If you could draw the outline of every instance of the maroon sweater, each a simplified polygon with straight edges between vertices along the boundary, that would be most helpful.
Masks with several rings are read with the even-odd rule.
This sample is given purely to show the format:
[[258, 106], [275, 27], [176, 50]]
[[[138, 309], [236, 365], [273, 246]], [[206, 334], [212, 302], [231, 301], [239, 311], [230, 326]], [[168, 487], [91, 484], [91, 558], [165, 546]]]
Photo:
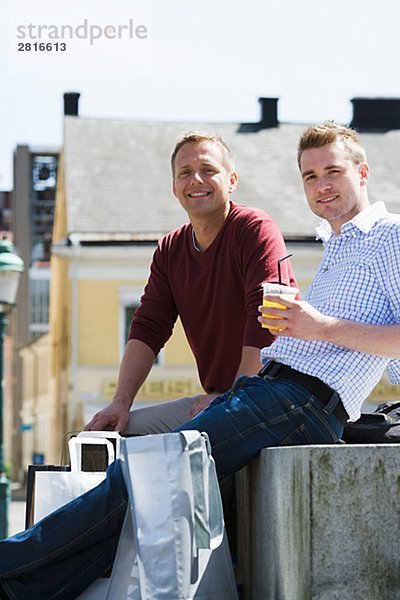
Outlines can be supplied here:
[[[261, 282], [266, 281], [278, 281], [277, 261], [287, 254], [282, 235], [276, 223], [264, 211], [231, 203], [231, 210], [221, 230], [210, 247], [202, 253], [193, 248], [192, 226], [187, 224], [163, 237], [159, 242], [153, 257], [150, 276], [141, 299], [141, 303], [132, 320], [128, 339], [138, 339], [145, 343], [157, 354], [169, 338], [178, 315], [181, 319], [187, 338], [196, 360], [201, 383], [208, 393], [226, 391], [232, 386], [240, 361], [243, 346], [263, 347], [271, 344], [274, 338], [257, 320], [258, 313], [257, 308], [262, 300]], [[283, 283], [296, 285], [288, 260], [281, 264]]]

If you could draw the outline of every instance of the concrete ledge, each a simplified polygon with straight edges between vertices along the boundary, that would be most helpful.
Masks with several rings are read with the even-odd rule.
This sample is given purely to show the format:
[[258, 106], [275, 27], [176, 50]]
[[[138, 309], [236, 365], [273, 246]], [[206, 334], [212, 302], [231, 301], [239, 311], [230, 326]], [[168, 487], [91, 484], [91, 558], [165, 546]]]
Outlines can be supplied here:
[[260, 456], [238, 474], [236, 480], [238, 515], [238, 566], [246, 600], [400, 600], [400, 445], [382, 445], [345, 445], [269, 448], [262, 451]]

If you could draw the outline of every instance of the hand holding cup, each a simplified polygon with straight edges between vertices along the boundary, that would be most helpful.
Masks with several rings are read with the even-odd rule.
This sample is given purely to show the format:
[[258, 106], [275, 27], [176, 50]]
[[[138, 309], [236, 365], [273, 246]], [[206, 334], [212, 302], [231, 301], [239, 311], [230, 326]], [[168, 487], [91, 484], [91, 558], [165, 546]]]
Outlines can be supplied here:
[[[294, 300], [299, 291], [297, 288], [288, 286], [282, 284], [276, 283], [265, 282], [262, 284], [263, 290], [263, 307], [269, 307], [278, 308], [286, 310], [286, 307], [279, 303], [279, 297], [288, 300]], [[282, 331], [284, 328], [279, 326], [267, 325], [262, 322], [261, 326], [270, 330]], [[279, 318], [262, 311], [262, 316], [270, 319]], [[264, 297], [267, 295], [272, 295], [277, 297], [277, 301], [272, 301]]]

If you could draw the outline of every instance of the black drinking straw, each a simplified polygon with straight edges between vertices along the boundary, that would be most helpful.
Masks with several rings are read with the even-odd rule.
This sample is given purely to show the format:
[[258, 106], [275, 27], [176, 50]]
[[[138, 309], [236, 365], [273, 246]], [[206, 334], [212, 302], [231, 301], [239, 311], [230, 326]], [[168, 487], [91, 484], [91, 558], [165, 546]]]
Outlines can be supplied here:
[[280, 263], [285, 260], [291, 257], [293, 255], [291, 254], [288, 255], [278, 260], [278, 280], [280, 285], [282, 285], [281, 274], [281, 267]]

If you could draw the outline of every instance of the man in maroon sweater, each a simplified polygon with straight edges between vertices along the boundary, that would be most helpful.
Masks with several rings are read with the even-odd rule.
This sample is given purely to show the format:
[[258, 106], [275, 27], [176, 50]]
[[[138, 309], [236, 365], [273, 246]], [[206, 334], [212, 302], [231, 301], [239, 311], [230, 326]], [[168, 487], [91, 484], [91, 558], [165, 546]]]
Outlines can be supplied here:
[[[260, 369], [260, 349], [274, 340], [269, 331], [261, 328], [257, 320], [262, 281], [278, 281], [278, 260], [288, 254], [278, 226], [264, 211], [234, 204], [229, 199], [237, 186], [238, 178], [230, 150], [221, 138], [212, 134], [189, 132], [177, 144], [172, 155], [173, 192], [188, 215], [190, 223], [168, 234], [160, 240], [152, 261], [151, 272], [141, 303], [132, 320], [129, 337], [121, 364], [116, 392], [112, 403], [94, 416], [85, 428], [96, 430], [112, 427], [124, 433], [154, 433], [167, 432], [186, 422], [207, 406], [216, 395], [229, 389], [236, 378], [242, 375], [255, 375]], [[206, 394], [176, 400], [151, 407], [130, 411], [134, 398], [149, 372], [159, 351], [170, 337], [179, 314], [189, 343], [195, 357], [201, 382]], [[296, 285], [289, 262], [285, 260], [282, 264], [282, 281], [290, 285]]]

